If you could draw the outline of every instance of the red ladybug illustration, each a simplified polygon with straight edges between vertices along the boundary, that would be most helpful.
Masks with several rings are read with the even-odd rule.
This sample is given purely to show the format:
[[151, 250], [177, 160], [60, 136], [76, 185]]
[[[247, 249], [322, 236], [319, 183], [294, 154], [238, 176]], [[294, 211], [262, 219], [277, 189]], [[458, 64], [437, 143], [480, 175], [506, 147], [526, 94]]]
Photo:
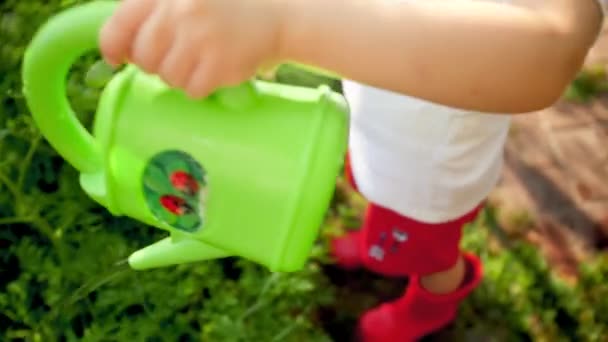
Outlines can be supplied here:
[[175, 171], [170, 175], [170, 180], [173, 186], [178, 190], [182, 192], [191, 196], [197, 193], [199, 189], [198, 183], [194, 177], [190, 174], [186, 172], [182, 171]]
[[182, 198], [176, 196], [170, 195], [165, 195], [160, 198], [161, 205], [172, 213], [176, 215], [183, 215], [188, 214], [194, 211], [192, 207]]

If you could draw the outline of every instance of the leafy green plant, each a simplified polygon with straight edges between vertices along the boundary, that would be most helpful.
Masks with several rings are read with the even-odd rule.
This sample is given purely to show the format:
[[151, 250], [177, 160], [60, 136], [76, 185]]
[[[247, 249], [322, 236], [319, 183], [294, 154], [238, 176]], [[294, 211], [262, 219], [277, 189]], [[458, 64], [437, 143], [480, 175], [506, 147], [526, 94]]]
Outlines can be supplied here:
[[608, 90], [608, 80], [605, 67], [602, 63], [597, 65], [589, 66], [582, 69], [566, 90], [563, 97], [567, 100], [575, 102], [586, 102], [598, 95], [604, 93]]
[[[535, 246], [524, 241], [511, 240], [501, 233], [496, 222], [495, 208], [488, 208], [476, 226], [470, 227], [464, 241], [464, 246], [482, 256], [486, 277], [479, 289], [466, 301], [455, 330], [459, 337], [468, 340], [491, 335], [496, 341], [574, 341], [606, 341], [608, 337], [608, 317], [605, 312], [608, 299], [605, 295], [608, 290], [608, 265], [606, 255], [601, 255], [590, 263], [582, 266], [580, 278], [575, 286], [570, 285], [553, 272]], [[487, 242], [498, 238], [500, 247], [492, 251]]]
[[[339, 187], [310, 262], [303, 271], [290, 274], [274, 274], [255, 264], [242, 259], [229, 259], [137, 272], [126, 267], [125, 259], [130, 253], [164, 237], [161, 232], [129, 219], [112, 216], [88, 198], [78, 186], [78, 173], [61, 159], [40, 135], [32, 121], [21, 94], [20, 65], [24, 49], [35, 30], [48, 16], [80, 0], [5, 0], [0, 3], [0, 154], [0, 332], [1, 341], [190, 341], [349, 341], [358, 315], [368, 308], [400, 295], [408, 280], [382, 278], [364, 271], [346, 272], [335, 269], [325, 247], [331, 235], [360, 225], [364, 201], [350, 190]], [[494, 208], [489, 207], [479, 220], [466, 229], [464, 246], [483, 257], [487, 276], [478, 290], [465, 301], [458, 319], [451, 327], [427, 340], [490, 341], [567, 341], [608, 341], [608, 257], [599, 256], [581, 268], [580, 280], [575, 286], [569, 285], [554, 275], [534, 246], [502, 234], [495, 220]], [[94, 53], [83, 57], [73, 69], [68, 82], [68, 94], [83, 123], [90, 126], [100, 90], [110, 73]], [[310, 86], [325, 83], [339, 90], [339, 83], [286, 66], [276, 76], [276, 81]]]

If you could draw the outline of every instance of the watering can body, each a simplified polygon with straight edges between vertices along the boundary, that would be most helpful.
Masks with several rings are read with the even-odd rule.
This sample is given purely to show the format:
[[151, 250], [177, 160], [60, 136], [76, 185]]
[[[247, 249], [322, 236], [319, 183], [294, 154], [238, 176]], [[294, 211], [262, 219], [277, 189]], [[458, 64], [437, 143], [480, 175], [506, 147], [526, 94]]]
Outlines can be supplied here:
[[264, 265], [274, 271], [297, 271], [305, 264], [330, 201], [346, 148], [348, 129], [347, 106], [342, 96], [325, 87], [316, 89], [284, 85], [260, 81], [249, 81], [237, 86], [219, 90], [206, 98], [193, 100], [180, 90], [169, 87], [157, 76], [145, 73], [130, 64], [108, 83], [102, 92], [91, 135], [79, 124], [65, 96], [65, 81], [70, 67], [77, 58], [96, 47], [99, 30], [116, 5], [114, 1], [97, 1], [69, 9], [54, 17], [41, 28], [26, 52], [24, 62], [24, 93], [33, 116], [43, 135], [64, 158], [81, 172], [80, 183], [85, 192], [115, 215], [124, 215], [169, 232], [169, 237], [132, 254], [129, 261], [132, 268], [143, 269], [228, 256], [240, 256]]

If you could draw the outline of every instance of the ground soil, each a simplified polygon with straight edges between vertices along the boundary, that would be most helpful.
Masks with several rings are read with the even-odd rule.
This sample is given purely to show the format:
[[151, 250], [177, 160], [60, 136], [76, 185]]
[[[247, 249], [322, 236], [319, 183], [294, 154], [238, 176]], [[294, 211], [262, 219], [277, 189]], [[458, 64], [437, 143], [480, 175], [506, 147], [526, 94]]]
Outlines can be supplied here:
[[[604, 252], [608, 246], [608, 96], [603, 94], [587, 103], [574, 103], [563, 100], [543, 111], [515, 117], [506, 150], [506, 161], [502, 180], [490, 200], [500, 208], [500, 221], [505, 230], [512, 234], [522, 234], [531, 241], [539, 245], [550, 262], [565, 276], [575, 277], [576, 265], [597, 252]], [[608, 66], [608, 27], [607, 25], [588, 58], [587, 64]]]

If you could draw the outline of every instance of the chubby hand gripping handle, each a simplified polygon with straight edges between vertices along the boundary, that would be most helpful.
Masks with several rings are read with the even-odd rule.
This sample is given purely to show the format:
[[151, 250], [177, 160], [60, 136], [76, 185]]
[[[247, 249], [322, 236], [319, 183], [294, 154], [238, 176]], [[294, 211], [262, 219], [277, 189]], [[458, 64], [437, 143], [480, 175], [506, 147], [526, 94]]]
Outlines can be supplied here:
[[[24, 87], [23, 91], [29, 108], [38, 127], [49, 142], [70, 164], [83, 173], [95, 173], [103, 169], [103, 160], [99, 145], [91, 134], [82, 126], [71, 107], [66, 94], [66, 80], [71, 67], [78, 58], [90, 51], [97, 50], [99, 45], [99, 32], [118, 6], [118, 0], [97, 0], [70, 8], [54, 16], [41, 27], [30, 43], [25, 53], [22, 74]], [[212, 96], [217, 99], [226, 107], [241, 107], [249, 105], [256, 95], [252, 80], [239, 85], [216, 90]]]

